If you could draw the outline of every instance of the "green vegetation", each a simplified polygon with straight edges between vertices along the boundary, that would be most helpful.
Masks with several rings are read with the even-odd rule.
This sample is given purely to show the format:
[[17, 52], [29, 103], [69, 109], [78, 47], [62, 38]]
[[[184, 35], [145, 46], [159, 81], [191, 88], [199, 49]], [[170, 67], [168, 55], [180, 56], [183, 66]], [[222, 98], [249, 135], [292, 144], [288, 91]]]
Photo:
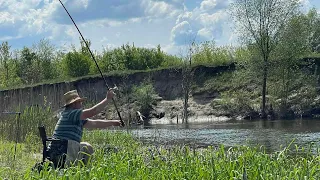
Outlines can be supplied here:
[[[226, 148], [222, 146], [218, 147], [209, 147], [205, 149], [193, 149], [187, 146], [152, 146], [143, 144], [129, 134], [116, 130], [111, 130], [107, 131], [86, 131], [84, 140], [92, 143], [96, 150], [88, 166], [84, 167], [77, 166], [62, 170], [56, 170], [50, 169], [44, 170], [40, 173], [30, 170], [36, 161], [40, 161], [41, 156], [33, 153], [39, 153], [41, 146], [34, 144], [28, 144], [37, 147], [38, 151], [32, 151], [24, 144], [19, 144], [17, 150], [16, 160], [13, 160], [13, 143], [1, 142], [1, 158], [0, 177], [12, 179], [116, 179], [316, 179], [320, 178], [319, 163], [320, 158], [319, 153], [313, 154], [306, 149], [295, 149], [285, 148], [281, 151], [270, 154], [265, 153], [263, 149], [259, 148], [239, 147]], [[116, 147], [118, 151], [107, 151], [106, 146]], [[304, 157], [298, 154], [304, 153]]]
[[[3, 42], [0, 47], [0, 89], [6, 89], [24, 85], [31, 85], [44, 82], [67, 80], [74, 78], [97, 74], [99, 73], [97, 68], [94, 62], [89, 55], [89, 53], [85, 46], [84, 42], [80, 41], [81, 45], [80, 50], [73, 47], [70, 52], [65, 52], [57, 49], [47, 40], [44, 39], [39, 42], [34, 44], [32, 48], [25, 47], [21, 50], [11, 50], [11, 46], [7, 42]], [[111, 50], [106, 49], [101, 53], [95, 53], [97, 62], [103, 73], [108, 73], [114, 71], [123, 71], [148, 70], [163, 67], [177, 66], [182, 62], [180, 58], [164, 53], [159, 46], [153, 49], [134, 47], [136, 46], [127, 44]], [[90, 42], [88, 39], [88, 43], [90, 46]]]
[[28, 108], [21, 112], [20, 119], [18, 115], [2, 115], [1, 119], [0, 128], [0, 137], [5, 140], [23, 142], [28, 141], [29, 138], [36, 137], [38, 136], [38, 128], [37, 130], [38, 125], [46, 125], [48, 132], [52, 132], [52, 131], [57, 120], [53, 115], [53, 113], [49, 107], [42, 107], [32, 106]]
[[150, 83], [144, 83], [136, 87], [135, 85], [133, 88], [133, 95], [135, 100], [136, 100], [139, 107], [139, 111], [145, 116], [148, 117], [152, 108], [152, 107], [156, 102], [156, 98], [155, 100], [156, 93], [152, 84]]
[[251, 66], [255, 69], [255, 75], [259, 77], [262, 86], [261, 91], [262, 100], [261, 105], [261, 117], [265, 119], [267, 116], [267, 85], [269, 82], [269, 76], [275, 73], [270, 74], [273, 68], [281, 68], [276, 71], [282, 74], [277, 76], [284, 81], [289, 81], [293, 67], [297, 66], [299, 58], [303, 57], [312, 52], [318, 52], [319, 40], [319, 29], [315, 23], [315, 22], [319, 22], [320, 18], [315, 9], [311, 10], [307, 15], [303, 14], [300, 10], [300, 2], [296, 0], [289, 0], [285, 1], [281, 0], [277, 1], [237, 0], [232, 4], [232, 14], [239, 33], [245, 45], [251, 50], [252, 60]]
[[[37, 126], [44, 124], [49, 135], [57, 121], [49, 105], [45, 103], [40, 106], [32, 106], [23, 110], [21, 117], [14, 115], [3, 115], [0, 124], [0, 178], [19, 179], [171, 179], [320, 179], [319, 164], [320, 160], [319, 151], [311, 153], [308, 149], [287, 147], [282, 151], [269, 154], [259, 148], [239, 147], [226, 148], [222, 146], [218, 148], [193, 149], [187, 146], [161, 146], [155, 147], [141, 142], [129, 133], [121, 131], [85, 131], [84, 140], [93, 144], [97, 151], [87, 167], [73, 167], [59, 171], [48, 169], [39, 173], [31, 171], [31, 167], [41, 159], [41, 146]], [[320, 100], [317, 88], [319, 84], [319, 62], [307, 61], [305, 57], [320, 57], [320, 17], [314, 8], [305, 14], [299, 11], [297, 0], [277, 1], [281, 4], [267, 4], [272, 1], [247, 0], [249, 1], [235, 0], [235, 18], [239, 25], [238, 30], [242, 35], [243, 45], [238, 47], [219, 47], [213, 42], [205, 42], [192, 45], [194, 50], [190, 55], [192, 69], [198, 65], [215, 66], [235, 64], [235, 71], [221, 72], [215, 77], [207, 74], [200, 77], [193, 77], [196, 83], [192, 84], [191, 93], [218, 92], [219, 96], [212, 101], [212, 108], [224, 111], [231, 116], [260, 114], [264, 119], [273, 106], [274, 111], [280, 118], [311, 117], [310, 110], [319, 110]], [[20, 50], [12, 50], [8, 42], [3, 42], [0, 47], [0, 89], [7, 89], [24, 86], [31, 86], [41, 83], [84, 79], [100, 75], [83, 42], [80, 49], [74, 48], [68, 52], [58, 50], [47, 40], [43, 40], [31, 47], [25, 47]], [[103, 73], [111, 75], [126, 75], [136, 72], [147, 72], [165, 68], [181, 68], [185, 63], [184, 58], [170, 55], [162, 51], [160, 45], [155, 48], [142, 48], [127, 44], [114, 49], [106, 49], [100, 53], [95, 53], [97, 62]], [[130, 92], [143, 114], [150, 112], [156, 91], [150, 83], [146, 82], [139, 86], [135, 86]], [[118, 146], [118, 152], [106, 152], [106, 145]], [[129, 97], [126, 102], [132, 101]]]
[[[22, 142], [7, 141], [11, 138], [5, 135], [11, 130], [2, 129], [0, 145], [0, 179], [6, 179], [96, 179], [202, 179], [246, 179], [316, 179], [320, 178], [319, 164], [320, 158], [320, 151], [316, 144], [312, 144], [307, 148], [295, 146], [293, 143], [278, 152], [267, 153], [263, 148], [259, 148], [240, 146], [227, 148], [222, 145], [218, 147], [210, 147], [203, 149], [194, 149], [190, 146], [176, 145], [167, 146], [161, 145], [155, 146], [144, 143], [138, 139], [129, 131], [117, 129], [85, 131], [83, 140], [91, 143], [96, 150], [88, 166], [84, 167], [76, 166], [61, 170], [56, 170], [48, 168], [39, 173], [31, 170], [35, 163], [41, 161], [41, 155], [42, 145], [35, 125], [38, 121], [40, 125], [45, 122], [48, 135], [52, 132], [54, 125], [53, 119], [44, 122], [43, 119], [50, 119], [50, 109], [44, 109], [30, 108], [23, 113], [20, 119], [28, 122], [21, 121], [20, 133], [18, 139]], [[19, 127], [12, 127], [11, 131], [16, 132]], [[115, 147], [115, 151], [107, 148], [108, 147]]]

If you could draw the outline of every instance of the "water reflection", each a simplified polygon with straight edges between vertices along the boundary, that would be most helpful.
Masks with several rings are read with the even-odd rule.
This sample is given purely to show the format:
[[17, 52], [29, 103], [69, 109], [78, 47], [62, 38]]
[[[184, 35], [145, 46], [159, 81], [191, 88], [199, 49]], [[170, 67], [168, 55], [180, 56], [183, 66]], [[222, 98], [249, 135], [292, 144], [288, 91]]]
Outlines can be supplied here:
[[306, 146], [311, 142], [315, 142], [316, 145], [320, 146], [320, 120], [285, 120], [263, 121], [242, 121], [230, 120], [232, 121], [220, 122], [209, 122], [181, 124], [158, 124], [146, 125], [142, 127], [137, 127], [132, 130], [132, 133], [137, 137], [144, 141], [159, 144], [188, 144], [194, 146], [206, 146], [210, 145], [215, 146], [222, 144], [226, 146], [248, 145], [253, 146], [264, 146], [267, 151], [277, 151], [283, 149], [283, 147], [288, 146], [293, 139], [294, 143], [300, 146]]

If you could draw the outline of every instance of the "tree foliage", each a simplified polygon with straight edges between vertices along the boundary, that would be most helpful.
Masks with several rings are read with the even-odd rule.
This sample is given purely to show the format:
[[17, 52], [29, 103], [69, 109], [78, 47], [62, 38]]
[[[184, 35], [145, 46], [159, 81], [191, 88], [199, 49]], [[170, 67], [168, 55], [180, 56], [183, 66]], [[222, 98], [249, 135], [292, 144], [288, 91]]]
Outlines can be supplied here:
[[224, 65], [229, 63], [233, 60], [231, 56], [232, 51], [231, 48], [225, 47], [217, 47], [214, 41], [206, 41], [195, 46], [195, 51], [193, 55], [193, 64], [203, 64], [220, 65]]
[[157, 95], [152, 84], [150, 82], [147, 82], [143, 83], [138, 86], [134, 86], [133, 88], [133, 92], [134, 98], [136, 101], [140, 109], [139, 110], [144, 116], [148, 117], [151, 110], [152, 110], [152, 105], [157, 102], [156, 101], [155, 96]]
[[39, 43], [33, 45], [33, 50], [36, 55], [37, 59], [36, 60], [39, 66], [40, 74], [41, 75], [40, 79], [47, 80], [52, 79], [58, 76], [56, 67], [55, 67], [53, 63], [56, 58], [56, 55], [55, 48], [51, 43], [50, 45], [50, 41], [46, 39], [41, 39], [39, 42]]
[[[71, 77], [78, 77], [90, 74], [98, 74], [99, 72], [84, 41], [80, 40], [80, 48], [78, 49], [73, 46], [71, 50], [66, 52], [59, 50], [46, 39], [42, 39], [31, 47], [25, 47], [20, 50], [11, 51], [11, 47], [8, 42], [3, 42], [0, 48], [0, 88], [8, 88], [23, 84], [28, 85], [45, 81], [57, 79], [65, 79]], [[180, 65], [182, 61], [181, 59], [175, 56], [164, 53], [159, 45], [155, 48], [150, 48], [136, 47], [134, 45], [125, 44], [120, 47], [112, 49], [106, 49], [101, 53], [93, 52], [100, 69], [103, 73], [107, 73], [111, 71], [138, 70], [144, 70], [162, 67], [167, 67]], [[85, 40], [90, 49], [91, 44], [91, 40]]]
[[36, 83], [39, 82], [39, 76], [40, 66], [38, 59], [36, 55], [30, 48], [26, 47], [24, 47], [20, 53], [20, 57], [19, 61], [21, 62], [16, 62], [17, 64], [17, 75], [19, 76], [23, 83], [28, 84]]
[[320, 21], [320, 15], [315, 8], [313, 8], [307, 13], [306, 18], [308, 23], [309, 31], [309, 37], [308, 39], [312, 52], [316, 53], [320, 53], [320, 25], [319, 27]]
[[88, 75], [90, 71], [91, 61], [89, 57], [76, 51], [74, 51], [66, 54], [65, 58], [63, 60], [65, 71], [69, 77], [78, 77]]
[[[312, 35], [313, 28], [314, 24], [311, 23], [309, 15], [304, 14], [300, 14], [290, 19], [284, 30], [281, 32], [280, 37], [279, 43], [275, 50], [273, 61], [270, 67], [270, 75], [271, 83], [269, 87], [271, 96], [276, 98], [277, 100], [272, 103], [276, 104], [279, 107], [281, 116], [285, 116], [286, 114], [290, 114], [292, 104], [289, 102], [292, 102], [290, 96], [293, 93], [297, 93], [299, 88], [302, 86], [308, 86], [312, 85], [315, 79], [310, 74], [303, 72], [300, 68], [301, 63], [301, 58], [308, 56], [312, 52], [314, 51], [313, 44], [310, 40], [310, 35]], [[309, 80], [301, 80], [305, 78]]]
[[245, 44], [251, 45], [255, 46], [259, 53], [260, 57], [263, 61], [262, 68], [262, 103], [261, 114], [264, 119], [266, 116], [266, 105], [267, 83], [269, 64], [270, 59], [273, 53], [277, 47], [281, 39], [281, 35], [291, 19], [293, 17], [299, 12], [299, 0], [236, 0], [233, 6], [233, 11], [236, 24], [239, 31], [242, 35], [242, 39]]
[[0, 61], [1, 65], [3, 68], [1, 70], [1, 76], [5, 76], [3, 77], [4, 81], [4, 85], [6, 85], [8, 84], [9, 76], [9, 63], [11, 62], [9, 62], [11, 54], [10, 51], [11, 46], [8, 45], [8, 42], [3, 42], [0, 47]]

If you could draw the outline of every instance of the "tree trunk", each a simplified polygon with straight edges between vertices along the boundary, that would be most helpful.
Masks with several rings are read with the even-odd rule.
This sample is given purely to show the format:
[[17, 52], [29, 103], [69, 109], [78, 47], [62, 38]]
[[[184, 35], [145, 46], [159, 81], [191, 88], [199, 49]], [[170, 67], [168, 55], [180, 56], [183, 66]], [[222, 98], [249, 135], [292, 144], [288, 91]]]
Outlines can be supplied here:
[[183, 123], [188, 123], [188, 106], [189, 90], [189, 85], [188, 81], [190, 80], [186, 79], [187, 83], [186, 81], [186, 86], [183, 88], [185, 88], [184, 91], [184, 104], [183, 119]]
[[5, 85], [7, 86], [8, 85], [9, 77], [9, 68], [7, 63], [5, 61], [6, 74], [6, 78]]
[[[183, 112], [182, 123], [188, 123], [188, 103], [190, 91], [192, 78], [193, 78], [191, 64], [192, 66], [192, 51], [193, 53], [192, 47], [190, 47], [189, 52], [190, 54], [188, 58], [188, 62], [185, 62], [184, 66], [183, 67], [182, 72], [183, 80], [182, 85], [184, 96], [184, 100], [183, 107], [184, 105]], [[188, 63], [189, 61], [189, 65]]]
[[268, 72], [267, 65], [267, 60], [264, 61], [263, 74], [263, 79], [262, 94], [262, 106], [261, 117], [262, 119], [266, 119], [267, 118], [266, 111], [266, 96], [267, 80], [267, 70]]

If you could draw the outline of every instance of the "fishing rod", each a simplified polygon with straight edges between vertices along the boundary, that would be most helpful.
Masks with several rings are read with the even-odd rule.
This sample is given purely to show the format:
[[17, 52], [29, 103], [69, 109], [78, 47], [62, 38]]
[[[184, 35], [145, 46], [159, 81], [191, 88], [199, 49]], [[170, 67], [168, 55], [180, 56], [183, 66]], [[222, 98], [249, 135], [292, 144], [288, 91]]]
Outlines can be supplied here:
[[[102, 72], [99, 67], [97, 62], [92, 52], [89, 47], [88, 43], [87, 42], [84, 38], [78, 27], [70, 14], [64, 5], [61, 0], [59, 0], [60, 4], [61, 4], [68, 15], [78, 31], [87, 48], [88, 49], [90, 54], [96, 65], [104, 81], [107, 88], [110, 89], [105, 78], [102, 73]], [[125, 124], [121, 117], [120, 113], [116, 104], [115, 100], [112, 97], [112, 100], [118, 115], [119, 116], [122, 127], [126, 126], [125, 125]]]

